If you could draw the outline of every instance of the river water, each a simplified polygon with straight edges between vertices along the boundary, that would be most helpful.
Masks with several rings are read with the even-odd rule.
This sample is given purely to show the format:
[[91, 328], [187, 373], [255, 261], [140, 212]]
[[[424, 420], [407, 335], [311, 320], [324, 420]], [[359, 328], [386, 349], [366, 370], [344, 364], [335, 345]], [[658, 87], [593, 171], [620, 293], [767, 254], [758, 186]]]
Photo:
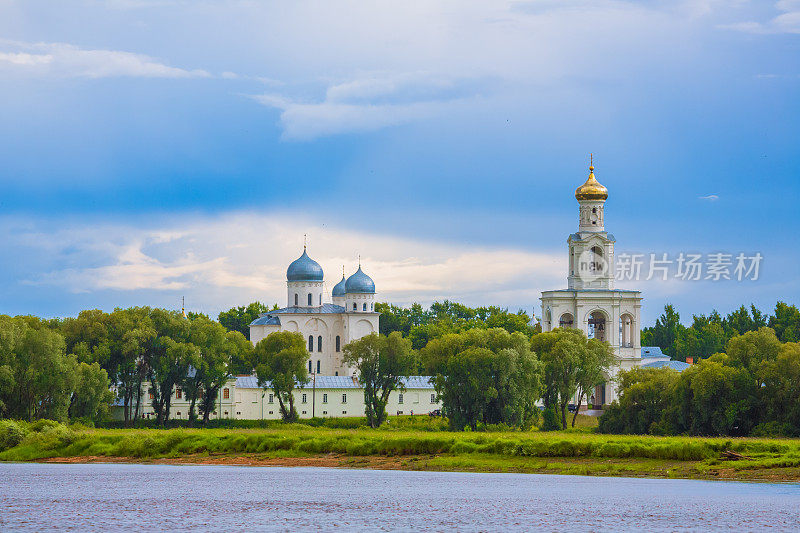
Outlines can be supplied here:
[[551, 531], [621, 531], [800, 530], [800, 484], [778, 484], [543, 475], [452, 473], [308, 468], [99, 464], [0, 464], [0, 531], [44, 531], [53, 530], [98, 531], [132, 530], [259, 531], [411, 531], [422, 530], [507, 531], [541, 529]]

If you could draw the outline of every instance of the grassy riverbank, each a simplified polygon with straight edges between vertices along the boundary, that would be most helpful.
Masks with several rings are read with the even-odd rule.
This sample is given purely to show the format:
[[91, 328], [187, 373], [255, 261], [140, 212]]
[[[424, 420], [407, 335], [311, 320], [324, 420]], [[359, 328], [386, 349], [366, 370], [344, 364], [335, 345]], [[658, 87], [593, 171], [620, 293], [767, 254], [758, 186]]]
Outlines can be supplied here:
[[[565, 432], [513, 432], [509, 431], [454, 433], [438, 430], [436, 421], [396, 421], [378, 430], [363, 428], [314, 427], [304, 424], [275, 424], [265, 428], [175, 429], [100, 429], [42, 424], [25, 427], [16, 444], [0, 452], [0, 461], [119, 462], [200, 463], [223, 464], [355, 467], [451, 471], [514, 472], [625, 476], [785, 481], [800, 481], [800, 440], [787, 439], [659, 437], [598, 435], [585, 429]], [[740, 455], [739, 460], [726, 460], [726, 451]]]

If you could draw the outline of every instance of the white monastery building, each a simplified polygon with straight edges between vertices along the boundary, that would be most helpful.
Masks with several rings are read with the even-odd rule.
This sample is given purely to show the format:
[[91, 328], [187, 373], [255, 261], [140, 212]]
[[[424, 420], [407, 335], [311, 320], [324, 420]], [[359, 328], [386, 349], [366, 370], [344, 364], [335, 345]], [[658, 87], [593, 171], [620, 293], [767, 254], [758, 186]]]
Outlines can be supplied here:
[[567, 237], [568, 257], [567, 288], [542, 292], [541, 301], [542, 308], [541, 329], [546, 332], [559, 327], [579, 328], [590, 338], [606, 341], [613, 347], [618, 359], [618, 366], [605, 384], [597, 387], [594, 394], [594, 404], [600, 406], [610, 403], [616, 398], [616, 387], [612, 380], [619, 370], [627, 370], [636, 366], [664, 366], [670, 359], [657, 348], [642, 348], [640, 340], [641, 308], [642, 297], [639, 291], [614, 288], [615, 263], [614, 258], [615, 237], [604, 229], [604, 209], [608, 194], [608, 189], [599, 183], [594, 174], [594, 167], [590, 165], [588, 180], [574, 191], [579, 207], [578, 231]]
[[305, 247], [303, 254], [289, 265], [287, 272], [287, 307], [265, 313], [250, 324], [250, 338], [254, 345], [271, 333], [279, 331], [300, 332], [307, 341], [307, 349], [309, 353], [308, 371], [315, 374], [330, 376], [353, 376], [353, 370], [342, 362], [342, 347], [348, 343], [379, 330], [379, 313], [375, 312], [375, 285], [372, 279], [363, 272], [360, 263], [357, 271], [346, 279], [344, 275], [331, 292], [332, 302], [324, 302], [324, 273], [320, 265], [310, 257]]

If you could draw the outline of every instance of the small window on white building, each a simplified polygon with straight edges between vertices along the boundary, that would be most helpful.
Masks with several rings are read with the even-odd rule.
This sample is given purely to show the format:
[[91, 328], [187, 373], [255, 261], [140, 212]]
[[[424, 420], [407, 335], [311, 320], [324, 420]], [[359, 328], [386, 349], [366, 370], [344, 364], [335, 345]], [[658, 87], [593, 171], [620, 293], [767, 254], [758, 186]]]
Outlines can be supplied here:
[[320, 373], [321, 365], [321, 361], [319, 360], [318, 359], [316, 367], [317, 373], [318, 374]]
[[296, 293], [295, 292], [294, 299], [294, 304], [295, 306], [299, 306], [299, 295]]
[[367, 302], [363, 303], [362, 309], [363, 311], [367, 311], [367, 303], [365, 303]]
[[336, 352], [340, 352], [341, 350], [341, 337], [337, 335], [335, 339], [335, 346]]
[[346, 393], [343, 393], [342, 396], [342, 402], [344, 405], [347, 401], [347, 397]]
[[223, 399], [229, 399], [230, 397], [230, 389], [228, 388], [224, 388], [223, 391]]
[[312, 362], [310, 359], [308, 362], [308, 372], [311, 373], [312, 371]]
[[404, 396], [401, 392], [398, 397], [398, 402], [399, 404], [403, 404], [404, 402]]
[[307, 395], [308, 394], [304, 393], [302, 395], [302, 402], [303, 404], [307, 403]]
[[308, 300], [308, 306], [310, 307], [312, 304], [312, 294], [310, 293], [308, 293], [307, 302]]
[[270, 404], [274, 403], [274, 394], [269, 394], [268, 399], [268, 403]]
[[436, 396], [435, 394], [431, 394], [430, 397], [430, 402], [431, 404], [435, 404], [436, 402]]
[[318, 352], [322, 352], [323, 337], [322, 336], [318, 336], [317, 343], [317, 350]]
[[355, 302], [353, 302], [353, 311], [357, 311], [357, 303]]
[[327, 396], [328, 396], [327, 394], [323, 394], [322, 403], [325, 404], [326, 404], [328, 400]]
[[309, 352], [313, 352], [313, 346], [314, 340], [313, 335], [309, 335], [308, 340], [308, 350]]

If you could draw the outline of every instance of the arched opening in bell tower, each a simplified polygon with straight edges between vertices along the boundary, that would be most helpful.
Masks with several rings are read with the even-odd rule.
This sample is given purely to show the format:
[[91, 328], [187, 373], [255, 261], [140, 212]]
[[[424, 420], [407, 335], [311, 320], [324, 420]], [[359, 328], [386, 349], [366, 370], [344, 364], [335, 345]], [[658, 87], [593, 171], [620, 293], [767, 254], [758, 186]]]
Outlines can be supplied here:
[[606, 330], [606, 318], [604, 313], [600, 311], [593, 311], [589, 317], [588, 322], [588, 337], [602, 341], [607, 341]]
[[573, 327], [574, 323], [573, 315], [570, 313], [563, 313], [559, 319], [559, 328], [569, 328]]

